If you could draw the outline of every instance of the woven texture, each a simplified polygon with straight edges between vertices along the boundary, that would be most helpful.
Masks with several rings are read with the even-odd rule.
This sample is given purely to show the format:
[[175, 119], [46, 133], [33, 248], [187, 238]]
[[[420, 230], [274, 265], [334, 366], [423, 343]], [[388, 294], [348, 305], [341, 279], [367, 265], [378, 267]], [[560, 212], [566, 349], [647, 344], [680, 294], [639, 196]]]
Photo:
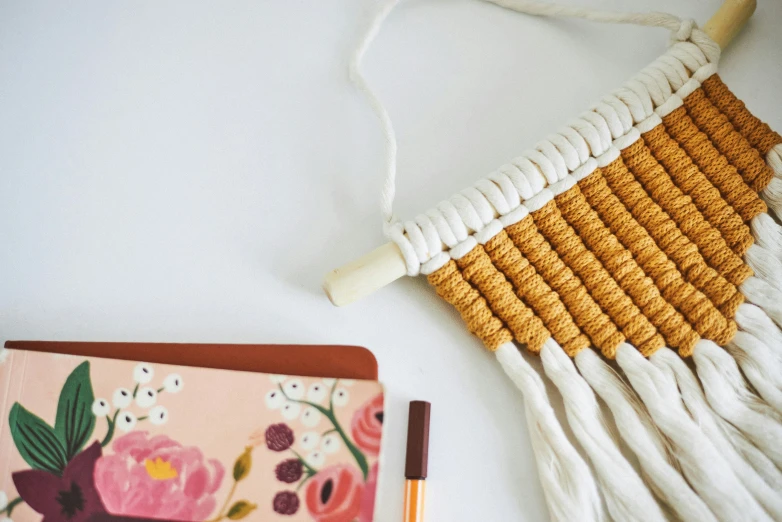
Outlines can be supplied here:
[[547, 190], [523, 217], [490, 234], [483, 234], [457, 253], [454, 248], [447, 263], [427, 276], [439, 294], [459, 311], [468, 327], [492, 351], [513, 338], [536, 354], [551, 336], [572, 356], [591, 346], [613, 359], [619, 344], [629, 341], [646, 357], [665, 346], [677, 349], [682, 356], [690, 356], [700, 338], [725, 346], [737, 332], [734, 316], [744, 297], [737, 287], [754, 274], [742, 257], [753, 242], [749, 221], [768, 209], [759, 195], [769, 184], [775, 174], [765, 161], [766, 155], [782, 138], [750, 113], [714, 73], [682, 99], [683, 103], [624, 145], [616, 156], [572, 183], [564, 190]]

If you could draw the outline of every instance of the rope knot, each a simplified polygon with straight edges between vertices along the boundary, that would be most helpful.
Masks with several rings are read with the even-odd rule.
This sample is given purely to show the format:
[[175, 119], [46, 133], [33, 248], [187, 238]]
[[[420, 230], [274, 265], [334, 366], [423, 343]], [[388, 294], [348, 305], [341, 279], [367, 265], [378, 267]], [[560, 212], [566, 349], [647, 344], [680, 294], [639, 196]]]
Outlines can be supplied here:
[[392, 213], [391, 215], [386, 218], [384, 216], [383, 223], [383, 230], [384, 234], [387, 238], [391, 238], [394, 228], [401, 228], [397, 216]]
[[671, 43], [684, 42], [690, 40], [693, 31], [697, 26], [696, 22], [692, 19], [683, 19], [680, 23], [678, 30], [671, 35]]

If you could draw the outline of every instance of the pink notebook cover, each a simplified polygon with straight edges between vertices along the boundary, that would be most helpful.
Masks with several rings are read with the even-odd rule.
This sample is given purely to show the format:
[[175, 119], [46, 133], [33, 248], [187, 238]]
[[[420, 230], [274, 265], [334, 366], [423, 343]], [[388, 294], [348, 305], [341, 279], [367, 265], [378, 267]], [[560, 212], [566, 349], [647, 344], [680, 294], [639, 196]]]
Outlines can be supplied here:
[[252, 520], [265, 521], [370, 522], [373, 518], [383, 421], [383, 388], [378, 382], [276, 375], [6, 349], [0, 357], [0, 435], [0, 519], [8, 515], [14, 522], [71, 522], [120, 520], [124, 517], [170, 520]]

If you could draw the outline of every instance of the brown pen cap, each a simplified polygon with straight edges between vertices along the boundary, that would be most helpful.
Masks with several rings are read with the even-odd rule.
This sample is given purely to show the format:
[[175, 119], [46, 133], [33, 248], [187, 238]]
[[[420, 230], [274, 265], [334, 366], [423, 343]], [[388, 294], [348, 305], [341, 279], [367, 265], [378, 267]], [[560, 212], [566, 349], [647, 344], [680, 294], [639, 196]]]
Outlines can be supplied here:
[[430, 419], [430, 403], [425, 401], [411, 401], [409, 407], [409, 412], [407, 446], [405, 476], [408, 479], [423, 479], [427, 478], [428, 464], [429, 427]]

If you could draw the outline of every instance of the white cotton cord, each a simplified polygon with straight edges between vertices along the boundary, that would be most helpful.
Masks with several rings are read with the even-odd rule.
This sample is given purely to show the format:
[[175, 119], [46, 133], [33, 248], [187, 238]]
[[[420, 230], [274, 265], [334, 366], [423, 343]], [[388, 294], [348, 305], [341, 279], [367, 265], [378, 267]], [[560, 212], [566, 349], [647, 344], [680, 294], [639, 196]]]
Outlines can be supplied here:
[[760, 193], [761, 197], [767, 204], [770, 209], [778, 219], [782, 218], [782, 178], [777, 177], [773, 177], [766, 188]]
[[680, 41], [693, 40], [707, 55], [710, 62], [718, 62], [720, 54], [720, 48], [714, 41], [696, 27], [692, 21], [682, 19], [672, 14], [658, 12], [640, 13], [629, 13], [615, 12], [561, 5], [533, 0], [486, 0], [502, 7], [527, 14], [541, 16], [578, 18], [603, 23], [628, 24], [651, 27], [659, 27], [668, 29], [672, 34], [673, 39]]
[[772, 354], [781, 366], [782, 364], [782, 332], [779, 328], [762, 309], [752, 304], [746, 303], [741, 303], [737, 309], [734, 319], [741, 330], [748, 332], [764, 342], [770, 349]]
[[779, 290], [769, 284], [760, 278], [752, 276], [747, 278], [739, 287], [739, 289], [749, 302], [762, 309], [778, 326], [782, 327], [782, 296]]
[[601, 522], [607, 519], [597, 487], [589, 467], [567, 438], [553, 410], [540, 375], [526, 362], [514, 343], [506, 343], [498, 348], [495, 353], [498, 360], [506, 373], [523, 394], [527, 421], [534, 450], [539, 475], [552, 522], [566, 522], [576, 520], [588, 522]]
[[745, 331], [737, 331], [733, 339], [724, 347], [734, 357], [744, 374], [763, 400], [778, 412], [782, 414], [782, 366], [767, 345], [755, 336]]
[[646, 478], [657, 495], [681, 520], [696, 522], [716, 521], [715, 517], [700, 497], [696, 495], [678, 469], [674, 466], [666, 443], [641, 402], [619, 375], [595, 352], [587, 349], [580, 352], [575, 358], [576, 365], [585, 379], [609, 407], [622, 438], [637, 457]]
[[393, 204], [396, 188], [397, 141], [393, 125], [389, 114], [382, 102], [364, 77], [361, 70], [361, 62], [368, 49], [378, 34], [383, 23], [390, 12], [400, 0], [384, 0], [381, 4], [366, 31], [359, 42], [351, 58], [349, 65], [350, 79], [365, 96], [381, 123], [386, 147], [385, 158], [385, 176], [381, 193], [381, 210], [383, 219], [384, 231], [386, 235], [390, 235], [390, 228], [396, 221], [393, 214]]
[[[782, 144], [777, 144], [766, 155], [766, 162], [772, 170], [775, 176], [760, 194], [761, 198], [765, 201], [769, 209], [769, 213], [773, 213], [777, 219], [782, 219]], [[767, 250], [778, 259], [782, 260], [782, 228], [775, 222], [771, 216], [764, 212], [753, 218], [750, 223], [753, 235], [760, 246]], [[782, 282], [774, 286], [782, 289]]]
[[768, 152], [766, 158], [766, 162], [771, 168], [773, 172], [777, 178], [782, 178], [782, 144], [777, 144]]
[[747, 264], [753, 271], [755, 276], [763, 280], [771, 286], [782, 292], [782, 261], [770, 251], [756, 244], [752, 244], [747, 250], [744, 259]]
[[[747, 377], [763, 398], [781, 414], [780, 401], [782, 397], [777, 393], [782, 393], [782, 332], [763, 310], [756, 306], [748, 303], [742, 303], [737, 309], [734, 319], [742, 333], [736, 346], [727, 347], [735, 357]], [[737, 348], [740, 353], [734, 353]]]
[[703, 431], [686, 412], [675, 382], [670, 379], [629, 344], [623, 342], [617, 350], [616, 360], [643, 401], [656, 424], [671, 442], [685, 477], [719, 520], [726, 522], [738, 520], [770, 520], [766, 513], [742, 484], [727, 461], [717, 450]]
[[572, 360], [553, 339], [549, 338], [543, 345], [540, 354], [544, 369], [546, 374], [558, 388], [563, 398], [568, 420], [574, 434], [589, 458], [596, 473], [609, 513], [614, 520], [633, 521], [664, 521], [665, 517], [646, 486], [622, 453], [606, 427], [597, 401], [593, 391], [576, 369]]
[[[771, 459], [758, 448], [739, 430], [710, 409], [717, 424], [730, 444], [731, 453], [728, 453], [728, 447], [725, 448], [725, 455], [742, 481], [766, 510], [773, 515], [775, 520], [782, 520], [782, 471], [775, 465]], [[737, 452], [739, 456], [743, 458], [741, 467], [733, 462], [732, 452]], [[720, 451], [723, 451], [720, 445]]]
[[779, 467], [782, 467], [782, 447], [779, 443], [782, 439], [782, 426], [779, 414], [764, 401], [749, 389], [733, 357], [720, 347], [708, 340], [700, 340], [696, 345], [693, 354], [698, 376], [703, 385], [706, 397], [713, 410], [741, 431]]
[[771, 252], [779, 259], [782, 259], [782, 228], [775, 222], [773, 218], [766, 213], [761, 213], [754, 217], [750, 222], [752, 233], [758, 245]]
[[677, 353], [667, 348], [662, 348], [650, 357], [650, 362], [673, 379], [678, 386], [681, 396], [690, 415], [719, 452], [728, 462], [741, 482], [775, 520], [782, 520], [782, 474], [775, 464], [729, 423], [714, 412], [708, 404], [697, 378], [688, 366]]
[[[724, 418], [746, 433], [742, 426], [753, 426], [757, 421], [758, 427], [757, 432], [768, 434], [772, 432], [779, 434], [779, 440], [782, 440], [782, 415], [778, 413], [749, 387], [733, 356], [714, 342], [702, 339], [696, 344], [693, 354], [697, 372], [712, 408]], [[755, 338], [746, 332], [736, 332], [742, 345]], [[743, 351], [761, 350], [761, 346], [746, 347], [735, 349]], [[766, 351], [769, 358], [769, 364], [774, 364], [774, 358]]]

